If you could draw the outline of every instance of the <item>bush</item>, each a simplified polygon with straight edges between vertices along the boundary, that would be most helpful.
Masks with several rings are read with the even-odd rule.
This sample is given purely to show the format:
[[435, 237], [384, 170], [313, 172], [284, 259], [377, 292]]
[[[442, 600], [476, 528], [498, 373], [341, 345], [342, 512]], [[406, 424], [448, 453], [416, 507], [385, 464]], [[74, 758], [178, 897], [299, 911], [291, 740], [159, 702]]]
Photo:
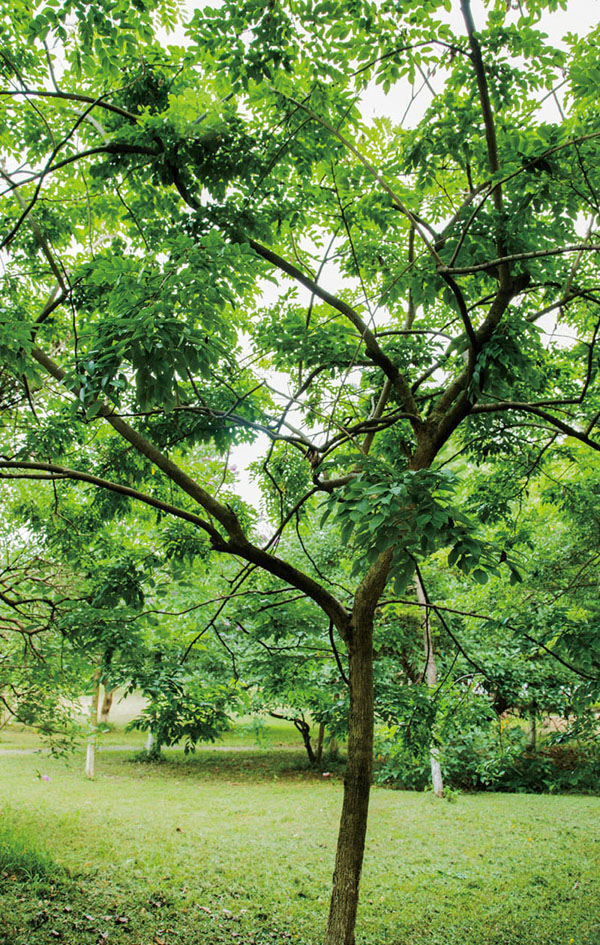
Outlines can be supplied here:
[[509, 728], [500, 739], [497, 728], [491, 725], [480, 724], [463, 732], [453, 732], [453, 739], [441, 747], [440, 758], [444, 775], [450, 786], [462, 789], [499, 790], [499, 786], [522, 754], [525, 747], [525, 734], [519, 727]]
[[[481, 725], [460, 733], [455, 732], [453, 740], [440, 746], [440, 757], [445, 785], [450, 788], [464, 790], [486, 790], [521, 793], [600, 793], [600, 745], [597, 740], [574, 745], [546, 745], [536, 752], [527, 749], [525, 732], [518, 726], [506, 729], [500, 739], [492, 727]], [[377, 741], [378, 761], [375, 780], [398, 789], [424, 790], [430, 785], [429, 749], [418, 752], [406, 746], [398, 732], [389, 731]]]
[[570, 792], [600, 794], [600, 746], [595, 740], [575, 746], [554, 746], [544, 747], [538, 753], [524, 752], [516, 757], [494, 789], [501, 791], [541, 793], [566, 793]]
[[404, 744], [401, 739], [392, 740], [387, 736], [381, 736], [376, 741], [376, 755], [375, 778], [377, 783], [390, 785], [397, 789], [412, 790], [424, 790], [430, 778], [430, 767], [429, 758], [423, 754], [417, 754]]

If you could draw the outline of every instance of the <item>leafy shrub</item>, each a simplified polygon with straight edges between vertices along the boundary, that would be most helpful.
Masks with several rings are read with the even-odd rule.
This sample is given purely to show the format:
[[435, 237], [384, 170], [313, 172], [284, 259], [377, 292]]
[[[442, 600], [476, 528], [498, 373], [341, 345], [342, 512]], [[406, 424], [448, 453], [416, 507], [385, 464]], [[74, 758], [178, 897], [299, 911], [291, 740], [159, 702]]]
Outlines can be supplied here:
[[[506, 729], [499, 738], [496, 726], [486, 726], [482, 724], [459, 733], [455, 732], [452, 740], [441, 744], [439, 748], [445, 785], [452, 789], [504, 791], [518, 793], [563, 793], [567, 792], [600, 793], [600, 744], [593, 740], [576, 745], [546, 745], [536, 752], [527, 749], [525, 732], [518, 726]], [[408, 747], [398, 733], [390, 729], [377, 741], [378, 761], [375, 780], [398, 789], [424, 790], [429, 786], [430, 776], [428, 748], [419, 752]]]
[[126, 730], [152, 731], [156, 746], [153, 753], [159, 753], [160, 746], [172, 746], [183, 740], [185, 753], [194, 752], [197, 742], [218, 740], [230, 727], [229, 708], [236, 693], [235, 686], [205, 685], [198, 679], [173, 676], [167, 680], [165, 687], [152, 693], [148, 703], [139, 716], [126, 725]]
[[462, 732], [453, 732], [452, 740], [444, 744], [441, 749], [441, 763], [446, 780], [454, 787], [463, 789], [498, 790], [503, 780], [524, 750], [525, 735], [519, 727], [508, 729], [500, 739], [496, 727], [483, 722]]
[[424, 790], [430, 777], [430, 767], [429, 760], [425, 752], [417, 753], [407, 746], [401, 738], [394, 738], [395, 733], [391, 734], [391, 729], [386, 734], [379, 737], [376, 741], [376, 758], [375, 779], [378, 783], [391, 785], [395, 788], [407, 790]]
[[597, 742], [592, 741], [576, 746], [547, 747], [536, 753], [526, 751], [517, 756], [494, 788], [501, 791], [540, 793], [538, 792], [561, 793], [574, 792], [600, 794], [600, 746]]

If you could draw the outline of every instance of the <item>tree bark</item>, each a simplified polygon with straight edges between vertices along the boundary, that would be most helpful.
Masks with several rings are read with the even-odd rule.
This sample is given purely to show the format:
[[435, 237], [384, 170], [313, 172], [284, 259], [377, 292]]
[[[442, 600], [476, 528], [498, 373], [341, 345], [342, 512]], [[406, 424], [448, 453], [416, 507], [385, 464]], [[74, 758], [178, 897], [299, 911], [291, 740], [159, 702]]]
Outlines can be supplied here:
[[85, 774], [88, 779], [93, 779], [95, 775], [96, 749], [98, 718], [98, 713], [100, 697], [100, 670], [99, 668], [94, 671], [93, 682], [94, 686], [92, 696], [89, 716], [90, 732], [87, 743], [86, 755]]
[[310, 734], [310, 726], [305, 720], [296, 718], [293, 723], [300, 733], [302, 737], [309, 761], [312, 766], [316, 766], [317, 760], [312, 746]]
[[528, 748], [532, 751], [536, 751], [537, 745], [537, 734], [536, 713], [535, 708], [531, 707], [529, 714], [529, 720], [527, 740]]
[[374, 709], [373, 686], [372, 623], [356, 629], [350, 651], [349, 669], [350, 691], [350, 710], [347, 763], [344, 782], [344, 792], [328, 925], [325, 945], [355, 945], [354, 930], [358, 903], [359, 885], [363, 859], [372, 771]]
[[370, 569], [357, 591], [350, 625], [346, 639], [348, 649], [350, 700], [348, 745], [342, 810], [341, 814], [329, 915], [324, 945], [355, 945], [355, 926], [366, 833], [373, 760], [374, 700], [373, 683], [373, 630], [374, 612], [384, 587], [391, 562], [392, 550], [383, 553]]
[[316, 757], [317, 765], [322, 764], [325, 724], [320, 722], [317, 742]]
[[[425, 658], [425, 679], [430, 689], [436, 687], [438, 678], [432, 639], [427, 599], [420, 575], [416, 574], [415, 581], [417, 599], [423, 608], [422, 627], [423, 631]], [[432, 745], [430, 749], [430, 763], [433, 792], [438, 797], [443, 797], [444, 789], [442, 772], [439, 757], [439, 752], [436, 746]]]
[[113, 689], [105, 691], [100, 714], [100, 720], [103, 724], [108, 722], [109, 714], [113, 703], [115, 691], [114, 687]]

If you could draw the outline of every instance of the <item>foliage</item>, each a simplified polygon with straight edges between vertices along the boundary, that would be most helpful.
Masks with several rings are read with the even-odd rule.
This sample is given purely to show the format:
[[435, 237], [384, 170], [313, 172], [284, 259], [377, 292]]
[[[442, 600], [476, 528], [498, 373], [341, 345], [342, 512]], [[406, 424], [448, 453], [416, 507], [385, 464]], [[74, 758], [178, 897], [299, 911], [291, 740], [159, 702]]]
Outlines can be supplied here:
[[153, 698], [143, 710], [140, 716], [131, 722], [131, 727], [152, 733], [156, 741], [158, 748], [183, 743], [186, 753], [195, 749], [197, 743], [207, 741], [214, 742], [230, 727], [230, 718], [228, 713], [234, 706], [235, 687], [208, 685], [195, 674], [185, 679], [181, 673], [179, 677], [172, 676], [155, 688]]
[[[397, 592], [403, 592], [415, 569], [415, 556], [428, 557], [442, 547], [449, 546], [448, 565], [455, 565], [464, 573], [470, 573], [478, 583], [486, 583], [489, 570], [496, 571], [499, 551], [481, 541], [476, 532], [476, 526], [450, 499], [456, 488], [456, 478], [448, 471], [417, 470], [400, 473], [393, 466], [367, 457], [357, 459], [351, 456], [349, 460], [365, 470], [330, 499], [321, 521], [321, 526], [334, 508], [338, 511], [341, 544], [346, 547], [353, 533], [358, 552], [355, 558], [353, 573], [358, 573], [376, 560], [381, 553], [390, 548], [395, 548], [395, 560], [392, 572]], [[520, 579], [517, 570], [511, 566], [511, 584]]]
[[[456, 790], [522, 793], [577, 793], [598, 794], [598, 777], [600, 769], [600, 748], [596, 740], [589, 742], [581, 741], [565, 748], [554, 748], [546, 741], [535, 752], [526, 747], [526, 734], [519, 725], [508, 726], [499, 736], [497, 724], [491, 726], [489, 719], [487, 724], [472, 725], [441, 745], [440, 754], [445, 786]], [[391, 731], [378, 738], [378, 762], [375, 776], [379, 783], [403, 790], [427, 790], [430, 781], [429, 758], [421, 745], [410, 748], [397, 732]]]

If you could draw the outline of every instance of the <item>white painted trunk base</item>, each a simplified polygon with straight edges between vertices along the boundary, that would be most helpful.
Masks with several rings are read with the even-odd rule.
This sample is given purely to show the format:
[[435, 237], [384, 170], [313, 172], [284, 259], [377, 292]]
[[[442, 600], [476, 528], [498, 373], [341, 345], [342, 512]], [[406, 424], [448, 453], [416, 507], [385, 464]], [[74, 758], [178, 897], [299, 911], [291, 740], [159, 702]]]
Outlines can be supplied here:
[[[423, 609], [422, 627], [423, 631], [425, 658], [425, 678], [430, 689], [436, 688], [437, 682], [437, 670], [429, 619], [429, 612], [425, 590], [418, 574], [415, 579], [417, 598]], [[434, 745], [430, 750], [430, 762], [433, 793], [441, 798], [444, 792], [443, 778], [439, 758], [439, 750]]]
[[435, 747], [431, 749], [430, 756], [431, 774], [433, 791], [436, 796], [441, 797], [443, 796], [444, 790], [442, 772], [439, 760], [439, 754], [438, 749]]
[[93, 779], [95, 776], [95, 769], [96, 753], [95, 734], [89, 738], [87, 745], [86, 753], [85, 774], [88, 779]]

